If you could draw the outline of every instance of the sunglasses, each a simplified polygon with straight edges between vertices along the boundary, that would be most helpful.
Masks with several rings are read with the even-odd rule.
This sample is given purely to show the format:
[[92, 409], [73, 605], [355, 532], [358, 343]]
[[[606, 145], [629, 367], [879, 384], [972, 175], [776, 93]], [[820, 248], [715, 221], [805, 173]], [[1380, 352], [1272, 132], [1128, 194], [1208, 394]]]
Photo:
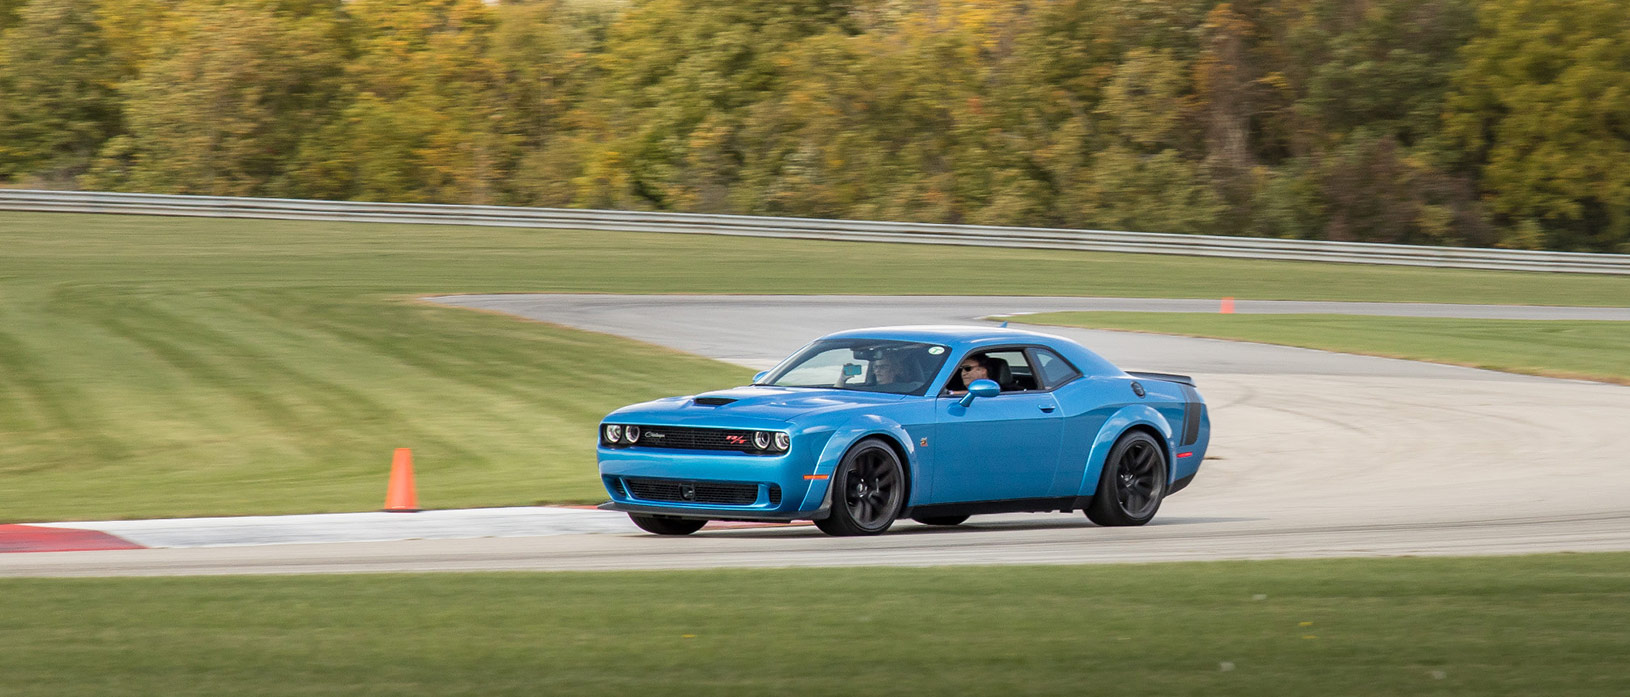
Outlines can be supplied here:
[[962, 372], [968, 372], [977, 368], [979, 368], [982, 366], [968, 366], [959, 366], [959, 370]]

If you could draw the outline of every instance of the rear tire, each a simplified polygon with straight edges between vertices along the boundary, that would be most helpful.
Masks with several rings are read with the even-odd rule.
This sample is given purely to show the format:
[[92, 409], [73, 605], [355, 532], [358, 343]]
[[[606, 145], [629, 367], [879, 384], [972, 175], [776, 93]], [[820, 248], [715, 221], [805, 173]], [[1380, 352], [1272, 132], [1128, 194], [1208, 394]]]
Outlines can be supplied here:
[[659, 535], [686, 535], [696, 532], [706, 524], [706, 520], [676, 518], [667, 516], [653, 516], [639, 515], [630, 513], [629, 517], [635, 525], [644, 530]]
[[878, 535], [890, 527], [902, 509], [905, 499], [905, 481], [903, 468], [894, 450], [881, 440], [871, 437], [852, 447], [837, 467], [831, 482], [831, 508], [828, 517], [815, 521], [818, 528], [829, 535], [840, 536]]
[[1086, 516], [1094, 523], [1104, 526], [1142, 526], [1155, 516], [1166, 491], [1168, 470], [1165, 454], [1159, 442], [1145, 431], [1135, 431], [1124, 435], [1114, 446], [1106, 459], [1096, 492], [1086, 511]]
[[914, 518], [917, 522], [928, 525], [943, 526], [953, 526], [958, 525], [968, 520], [969, 515], [949, 515], [945, 516], [927, 516]]

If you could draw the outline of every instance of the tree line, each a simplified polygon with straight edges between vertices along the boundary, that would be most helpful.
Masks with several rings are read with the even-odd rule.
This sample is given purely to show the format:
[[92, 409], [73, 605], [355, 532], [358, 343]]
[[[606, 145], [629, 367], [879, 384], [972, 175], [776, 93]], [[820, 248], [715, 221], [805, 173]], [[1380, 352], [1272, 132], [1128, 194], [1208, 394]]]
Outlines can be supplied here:
[[524, 0], [0, 0], [0, 184], [150, 192], [661, 210], [1107, 229], [1630, 253], [1630, 2], [1609, 0]]

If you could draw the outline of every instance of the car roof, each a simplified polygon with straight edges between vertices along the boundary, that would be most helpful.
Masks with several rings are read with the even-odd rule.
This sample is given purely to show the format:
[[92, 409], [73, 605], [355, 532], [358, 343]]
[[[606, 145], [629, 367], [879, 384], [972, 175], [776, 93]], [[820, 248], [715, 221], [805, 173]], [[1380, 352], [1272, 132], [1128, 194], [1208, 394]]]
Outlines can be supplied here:
[[1058, 342], [1074, 343], [1062, 337], [1018, 329], [967, 325], [914, 325], [865, 328], [848, 330], [827, 335], [822, 339], [846, 339], [863, 338], [964, 345], [982, 345], [994, 343], [1031, 343], [1054, 344]]
[[918, 325], [877, 327], [848, 330], [827, 335], [821, 340], [842, 339], [878, 339], [943, 344], [950, 346], [957, 352], [1007, 344], [1032, 344], [1046, 346], [1060, 352], [1086, 374], [1107, 375], [1123, 374], [1120, 369], [1091, 350], [1068, 338], [1038, 332], [1002, 327], [970, 325]]

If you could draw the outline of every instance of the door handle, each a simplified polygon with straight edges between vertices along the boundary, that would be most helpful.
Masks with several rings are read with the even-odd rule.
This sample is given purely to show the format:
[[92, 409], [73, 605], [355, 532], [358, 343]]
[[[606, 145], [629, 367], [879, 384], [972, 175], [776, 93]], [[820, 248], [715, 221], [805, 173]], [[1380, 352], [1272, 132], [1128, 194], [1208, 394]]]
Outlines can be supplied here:
[[1039, 407], [1042, 412], [1048, 413], [1052, 413], [1056, 407], [1052, 405], [1040, 405]]

